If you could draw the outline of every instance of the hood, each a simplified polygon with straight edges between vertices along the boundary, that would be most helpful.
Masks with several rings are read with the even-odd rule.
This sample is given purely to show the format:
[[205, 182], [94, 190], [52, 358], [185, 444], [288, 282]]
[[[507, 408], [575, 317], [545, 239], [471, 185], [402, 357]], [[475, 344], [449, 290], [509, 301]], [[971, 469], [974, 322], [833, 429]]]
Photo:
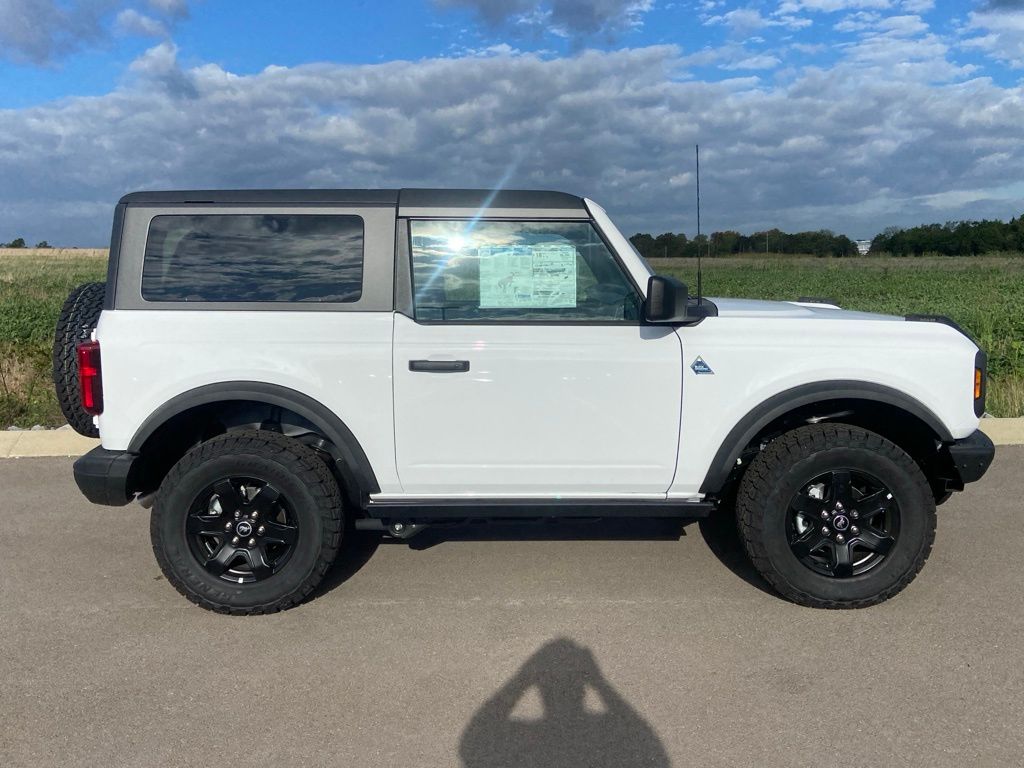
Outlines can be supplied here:
[[904, 321], [904, 317], [874, 313], [844, 310], [832, 304], [812, 302], [782, 301], [772, 301], [726, 298], [708, 298], [717, 306], [719, 317], [755, 318], [770, 318], [774, 319], [793, 318], [809, 320], [855, 320]]

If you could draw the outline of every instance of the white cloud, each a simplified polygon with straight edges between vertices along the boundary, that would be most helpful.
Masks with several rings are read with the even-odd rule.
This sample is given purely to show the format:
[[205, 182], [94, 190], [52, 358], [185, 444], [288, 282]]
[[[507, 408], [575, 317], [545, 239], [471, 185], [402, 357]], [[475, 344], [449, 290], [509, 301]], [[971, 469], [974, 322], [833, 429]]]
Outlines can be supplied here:
[[750, 41], [749, 37], [744, 44], [736, 42], [730, 42], [718, 47], [707, 47], [699, 51], [678, 57], [678, 64], [686, 68], [697, 67], [717, 66], [720, 70], [731, 71], [745, 69], [751, 70], [776, 68], [782, 61], [774, 54], [766, 53], [760, 53], [750, 50], [745, 43]]
[[816, 54], [821, 53], [829, 49], [829, 46], [823, 43], [792, 43], [789, 47], [797, 52], [807, 54]]
[[187, 0], [149, 0], [148, 6], [156, 15], [138, 10], [139, 3], [126, 0], [0, 0], [0, 58], [41, 66], [49, 65], [87, 46], [100, 43], [108, 37], [111, 26], [121, 35], [162, 36], [167, 33], [167, 24], [187, 16]]
[[177, 61], [178, 49], [172, 42], [166, 41], [146, 51], [142, 56], [131, 63], [129, 69], [130, 73], [141, 80], [142, 87], [156, 87], [174, 97], [195, 98], [197, 94], [194, 77], [180, 69]]
[[832, 27], [837, 31], [846, 32], [872, 31], [891, 34], [899, 36], [911, 36], [920, 35], [928, 32], [930, 28], [918, 15], [907, 14], [901, 15], [882, 15], [876, 12], [860, 11], [846, 16]]
[[118, 13], [115, 23], [115, 29], [121, 34], [148, 37], [160, 37], [167, 35], [167, 27], [159, 20], [141, 13], [133, 8], [128, 8]]
[[879, 13], [864, 11], [860, 11], [846, 16], [841, 20], [833, 25], [834, 30], [841, 32], [855, 32], [867, 30], [875, 28], [882, 17]]
[[1019, 203], [1024, 197], [1024, 182], [994, 188], [974, 189], [960, 189], [928, 195], [923, 198], [923, 203], [930, 208], [943, 211], [954, 211], [962, 209], [971, 204], [996, 200], [1001, 200]]
[[178, 19], [187, 17], [189, 12], [188, 5], [188, 0], [148, 0], [148, 4], [152, 9], [169, 17]]
[[83, 44], [98, 39], [102, 34], [101, 20], [102, 8], [98, 2], [83, 2], [68, 6], [52, 0], [0, 0], [0, 56], [17, 62], [43, 64], [78, 49]]
[[493, 27], [511, 24], [510, 29], [536, 33], [550, 32], [562, 37], [583, 38], [594, 36], [612, 37], [627, 30], [641, 26], [644, 15], [654, 7], [654, 0], [433, 0], [436, 5], [443, 8], [464, 8], [474, 11], [481, 20]]
[[722, 68], [728, 70], [756, 70], [771, 69], [776, 67], [782, 62], [779, 58], [773, 55], [767, 54], [757, 54], [732, 63], [722, 65]]
[[[706, 174], [701, 184], [710, 229], [775, 225], [795, 229], [827, 227], [852, 234], [873, 234], [886, 226], [931, 220], [937, 191], [997, 190], [1018, 182], [1023, 161], [1024, 90], [979, 79], [935, 85], [930, 72], [894, 66], [889, 53], [872, 58], [859, 49], [828, 71], [810, 68], [777, 86], [751, 76], [712, 83], [681, 80], [679, 50], [664, 46], [554, 58], [496, 50], [482, 57], [361, 65], [276, 66], [244, 77], [212, 64], [182, 69], [172, 43], [161, 43], [134, 63], [130, 80], [110, 94], [0, 112], [0, 177], [20, 181], [0, 188], [0, 232], [70, 244], [103, 244], [113, 203], [125, 191], [142, 188], [303, 187], [491, 186], [511, 172], [509, 186], [561, 189], [589, 195], [607, 205], [626, 229], [655, 230], [681, 226], [678, 215], [691, 198], [692, 144], [700, 141]], [[1009, 215], [1015, 202], [994, 194], [986, 215]]]
[[912, 81], [924, 83], [934, 83], [960, 80], [973, 74], [976, 68], [972, 65], [959, 65], [949, 59], [949, 45], [936, 35], [930, 34], [908, 37], [897, 30], [865, 35], [855, 43], [844, 46], [844, 51], [848, 61], [860, 67], [865, 75], [870, 74], [881, 81], [898, 82]]
[[969, 36], [964, 38], [961, 44], [966, 48], [978, 50], [995, 60], [1016, 69], [1024, 69], [1024, 0], [991, 0], [979, 11], [970, 13], [964, 32]]
[[1024, 10], [1024, 0], [988, 0], [982, 4], [981, 11], [986, 12], [1017, 11]]
[[727, 25], [735, 34], [746, 35], [767, 27], [783, 27], [794, 30], [801, 29], [809, 26], [813, 23], [810, 19], [792, 16], [780, 16], [776, 18], [764, 17], [758, 9], [750, 7], [746, 7], [731, 10], [725, 13], [708, 17], [704, 22], [709, 25], [720, 24]]
[[892, 0], [783, 0], [779, 7], [779, 13], [794, 13], [804, 10], [808, 11], [830, 13], [840, 11], [867, 9], [890, 9], [893, 4]]
[[920, 17], [916, 15], [900, 15], [896, 16], [887, 16], [880, 21], [877, 26], [880, 31], [887, 32], [900, 36], [912, 36], [927, 32], [929, 29], [928, 25], [924, 23]]
[[947, 38], [933, 33], [930, 27], [919, 15], [899, 12], [889, 14], [869, 10], [847, 13], [833, 27], [837, 32], [856, 34], [856, 41], [837, 43], [836, 48], [842, 51], [846, 61], [859, 67], [866, 73], [871, 70], [879, 79], [915, 80], [926, 82], [954, 81], [974, 75], [977, 68], [973, 65], [958, 65], [950, 54], [950, 43]]

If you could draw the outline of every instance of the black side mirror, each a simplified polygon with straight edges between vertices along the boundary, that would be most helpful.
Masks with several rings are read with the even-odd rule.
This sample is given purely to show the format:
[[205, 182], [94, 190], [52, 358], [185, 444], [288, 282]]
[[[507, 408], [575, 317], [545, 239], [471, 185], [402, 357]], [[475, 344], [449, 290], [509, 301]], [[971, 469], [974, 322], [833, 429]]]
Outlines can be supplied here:
[[687, 286], [677, 279], [667, 276], [653, 275], [649, 278], [647, 298], [644, 307], [645, 320], [652, 323], [684, 323], [694, 319], [688, 315], [689, 294]]

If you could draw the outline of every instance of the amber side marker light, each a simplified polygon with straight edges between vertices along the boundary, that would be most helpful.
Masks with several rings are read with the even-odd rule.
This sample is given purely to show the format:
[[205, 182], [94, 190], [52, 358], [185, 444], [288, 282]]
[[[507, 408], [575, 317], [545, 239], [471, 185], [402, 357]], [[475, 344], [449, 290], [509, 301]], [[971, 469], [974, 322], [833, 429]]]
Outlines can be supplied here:
[[974, 384], [974, 408], [975, 414], [979, 417], [983, 416], [985, 412], [987, 389], [986, 373], [987, 371], [987, 357], [983, 351], [979, 349], [975, 357]]

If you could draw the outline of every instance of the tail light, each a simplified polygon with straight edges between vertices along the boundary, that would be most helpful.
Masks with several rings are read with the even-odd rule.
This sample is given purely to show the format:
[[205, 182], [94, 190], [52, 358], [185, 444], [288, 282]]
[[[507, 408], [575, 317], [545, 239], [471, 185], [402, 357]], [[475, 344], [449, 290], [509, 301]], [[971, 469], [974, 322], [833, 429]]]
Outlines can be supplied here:
[[100, 415], [103, 410], [103, 394], [102, 389], [100, 347], [99, 342], [93, 341], [77, 344], [77, 359], [82, 405], [85, 411], [91, 415]]

